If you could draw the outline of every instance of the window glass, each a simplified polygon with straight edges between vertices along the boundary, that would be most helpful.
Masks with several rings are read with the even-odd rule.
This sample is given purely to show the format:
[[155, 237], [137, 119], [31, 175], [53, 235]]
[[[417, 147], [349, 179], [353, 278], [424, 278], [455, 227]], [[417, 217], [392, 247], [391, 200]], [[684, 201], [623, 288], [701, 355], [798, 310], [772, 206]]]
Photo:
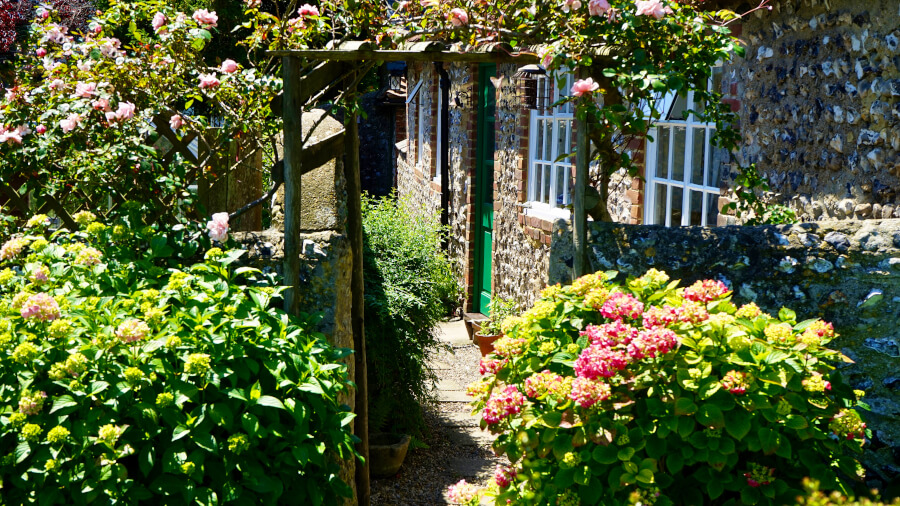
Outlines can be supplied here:
[[704, 185], [705, 161], [706, 136], [707, 130], [704, 128], [693, 128], [692, 150], [691, 175], [690, 179], [692, 184], [700, 185]]
[[698, 226], [703, 224], [703, 192], [699, 191], [691, 191], [689, 205], [690, 207], [689, 212], [690, 219], [689, 224]]
[[658, 127], [657, 154], [657, 167], [656, 174], [662, 178], [671, 178], [669, 167], [670, 128], [664, 126]]
[[667, 201], [667, 193], [669, 186], [662, 184], [656, 184], [654, 207], [655, 208], [654, 223], [662, 225], [666, 225], [666, 210], [668, 206]]
[[673, 130], [674, 136], [672, 149], [673, 151], [673, 160], [672, 175], [671, 179], [677, 181], [684, 181], [684, 167], [686, 144], [686, 128], [681, 126], [676, 126]]
[[670, 226], [677, 226], [681, 225], [682, 221], [683, 193], [683, 188], [679, 187], [671, 187], [672, 197], [670, 204], [671, 208], [670, 217]]

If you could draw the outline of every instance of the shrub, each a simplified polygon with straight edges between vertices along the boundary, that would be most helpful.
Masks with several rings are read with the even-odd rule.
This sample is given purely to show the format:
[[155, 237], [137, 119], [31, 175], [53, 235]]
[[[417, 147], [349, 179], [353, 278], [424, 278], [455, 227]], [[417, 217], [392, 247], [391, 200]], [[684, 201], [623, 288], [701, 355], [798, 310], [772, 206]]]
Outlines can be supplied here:
[[261, 504], [334, 504], [351, 490], [338, 478], [339, 458], [353, 458], [352, 414], [337, 399], [348, 387], [346, 367], [339, 361], [348, 351], [333, 349], [303, 321], [269, 306], [283, 289], [253, 267], [231, 268], [243, 251], [208, 249], [205, 260], [183, 266], [179, 256], [190, 257], [209, 243], [200, 230], [182, 227], [163, 232], [149, 227], [134, 232], [124, 224], [106, 226], [81, 213], [82, 231], [48, 231], [45, 217], [29, 219], [30, 228], [5, 242], [0, 250], [0, 482], [4, 504], [38, 503], [43, 504]]
[[449, 303], [455, 303], [458, 289], [445, 255], [441, 250], [442, 229], [436, 216], [413, 206], [409, 199], [397, 199], [393, 197], [380, 199], [363, 198], [365, 302], [365, 322], [370, 400], [370, 424], [374, 432], [390, 425], [392, 430], [403, 430], [419, 436], [423, 426], [419, 402], [427, 399], [429, 388], [436, 378], [427, 363], [428, 356], [440, 347], [436, 336], [436, 324], [446, 315]]
[[836, 491], [832, 491], [828, 496], [819, 490], [820, 485], [817, 481], [808, 479], [804, 481], [804, 487], [806, 494], [797, 498], [796, 504], [800, 506], [884, 506], [888, 505], [895, 506], [900, 505], [900, 498], [896, 498], [888, 503], [880, 501], [877, 491], [872, 491], [873, 498], [862, 498], [858, 499], [846, 496]]
[[482, 426], [497, 434], [494, 450], [509, 457], [512, 467], [499, 470], [497, 503], [532, 504], [790, 504], [802, 493], [802, 477], [811, 475], [829, 489], [841, 488], [844, 480], [862, 472], [858, 462], [846, 452], [860, 452], [867, 431], [855, 408], [863, 392], [850, 390], [830, 362], [847, 358], [824, 346], [835, 336], [832, 326], [817, 319], [797, 322], [794, 312], [783, 308], [776, 317], [764, 313], [752, 303], [737, 308], [721, 281], [702, 281], [682, 290], [663, 273], [653, 269], [640, 278], [612, 284], [615, 273], [596, 273], [578, 279], [570, 286], [545, 288], [540, 300], [520, 317], [508, 322], [508, 341], [482, 363], [487, 376], [470, 387], [476, 409], [482, 412]]

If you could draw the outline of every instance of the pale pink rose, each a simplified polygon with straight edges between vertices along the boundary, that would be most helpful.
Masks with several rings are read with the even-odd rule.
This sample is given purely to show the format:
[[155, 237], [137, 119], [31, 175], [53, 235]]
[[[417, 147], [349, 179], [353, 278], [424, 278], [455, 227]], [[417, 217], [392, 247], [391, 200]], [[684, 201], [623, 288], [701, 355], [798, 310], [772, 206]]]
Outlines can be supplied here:
[[576, 10], [580, 9], [582, 5], [580, 0], [566, 0], [562, 7], [563, 12], [568, 13], [572, 9]]
[[215, 12], [210, 12], [205, 9], [199, 9], [193, 13], [192, 18], [200, 25], [204, 28], [209, 28], [217, 26], [218, 17]]
[[171, 117], [169, 121], [170, 127], [173, 131], [180, 129], [184, 124], [183, 118], [180, 115], [176, 114]]
[[79, 126], [82, 120], [81, 116], [75, 113], [69, 115], [66, 119], [60, 121], [60, 126], [65, 134], [73, 130], [78, 126]]
[[208, 233], [210, 238], [214, 241], [222, 242], [226, 240], [228, 236], [229, 222], [228, 224], [229, 217], [228, 213], [223, 212], [221, 213], [216, 213], [212, 215], [212, 219], [207, 224]]
[[13, 101], [17, 98], [18, 92], [17, 86], [12, 88], [8, 89], [7, 88], [4, 95], [4, 99], [9, 102]]
[[214, 88], [219, 86], [220, 82], [214, 74], [201, 74], [199, 77], [200, 82], [199, 86], [201, 89]]
[[154, 16], [152, 22], [152, 26], [155, 31], [159, 32], [161, 28], [165, 27], [167, 23], [167, 19], [165, 15], [161, 12], [157, 12]]
[[6, 143], [11, 144], [22, 144], [22, 138], [21, 133], [14, 129], [8, 129], [4, 127], [0, 127], [0, 144]]
[[42, 58], [47, 55], [47, 53], [46, 49], [42, 48], [38, 48], [36, 51], [36, 56]]
[[44, 134], [47, 130], [46, 126], [42, 124], [41, 124], [37, 126], [35, 130], [37, 134]]
[[121, 46], [121, 42], [116, 38], [105, 38], [102, 42], [100, 48], [101, 54], [106, 57], [110, 58], [114, 58], [119, 55], [118, 50]]
[[42, 19], [48, 19], [50, 15], [49, 11], [43, 8], [39, 8], [37, 11], [37, 15]]
[[233, 73], [238, 70], [238, 66], [236, 62], [230, 59], [226, 59], [222, 64], [221, 68], [222, 72], [227, 73]]
[[54, 79], [48, 86], [48, 88], [53, 91], [56, 91], [61, 90], [65, 88], [65, 83], [63, 80], [59, 79]]
[[448, 17], [449, 20], [453, 26], [458, 27], [468, 24], [469, 19], [467, 12], [462, 9], [458, 8], [454, 8], [449, 12]]
[[586, 79], [581, 79], [575, 82], [571, 88], [571, 92], [574, 96], [579, 97], [587, 93], [591, 93], [599, 89], [599, 85], [596, 83], [590, 77]]
[[317, 7], [307, 4], [305, 4], [298, 9], [298, 15], [303, 17], [310, 16], [319, 16], [320, 13]]
[[302, 30], [306, 27], [305, 22], [303, 17], [295, 17], [297, 18], [290, 19], [287, 24], [287, 29], [288, 33], [292, 33], [298, 29]]
[[261, 4], [261, 0], [245, 0], [245, 2], [248, 8], [256, 8], [260, 7]]
[[673, 11], [660, 0], [636, 0], [635, 5], [637, 10], [636, 13], [638, 15], [651, 16], [658, 20], [663, 18], [667, 14], [671, 14]]
[[97, 85], [96, 83], [76, 83], [76, 90], [72, 97], [79, 98], [89, 98], [96, 93]]
[[102, 98], [93, 102], [92, 105], [93, 109], [101, 111], [109, 111], [110, 109], [109, 103], [108, 99]]
[[590, 0], [588, 4], [589, 14], [592, 16], [600, 16], [606, 14], [609, 9], [610, 9], [610, 5], [607, 0]]
[[68, 41], [68, 37], [66, 36], [67, 28], [59, 25], [55, 23], [51, 23], [48, 28], [43, 37], [43, 41], [49, 41], [61, 45]]
[[77, 68], [82, 71], [85, 72], [90, 71], [92, 64], [90, 60], [82, 60], [84, 61], [79, 61], [77, 64]]
[[109, 111], [105, 113], [106, 119], [111, 123], [122, 122], [134, 117], [135, 105], [129, 102], [120, 102], [118, 108], [115, 112]]

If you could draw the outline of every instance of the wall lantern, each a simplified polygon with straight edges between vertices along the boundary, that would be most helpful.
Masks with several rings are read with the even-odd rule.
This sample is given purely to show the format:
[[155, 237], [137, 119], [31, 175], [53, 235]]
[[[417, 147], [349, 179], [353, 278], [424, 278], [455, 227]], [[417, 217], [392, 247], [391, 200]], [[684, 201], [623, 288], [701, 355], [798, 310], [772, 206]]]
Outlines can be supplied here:
[[[544, 68], [536, 64], [531, 64], [520, 67], [513, 76], [513, 79], [516, 83], [516, 93], [519, 103], [524, 107], [528, 109], [534, 109], [538, 108], [539, 100], [538, 93], [539, 87], [538, 85], [539, 77], [546, 76], [547, 72]], [[542, 103], [542, 107], [546, 106]]]
[[395, 93], [401, 93], [403, 92], [405, 76], [405, 68], [395, 68], [390, 70], [388, 81], [388, 86], [389, 90]]

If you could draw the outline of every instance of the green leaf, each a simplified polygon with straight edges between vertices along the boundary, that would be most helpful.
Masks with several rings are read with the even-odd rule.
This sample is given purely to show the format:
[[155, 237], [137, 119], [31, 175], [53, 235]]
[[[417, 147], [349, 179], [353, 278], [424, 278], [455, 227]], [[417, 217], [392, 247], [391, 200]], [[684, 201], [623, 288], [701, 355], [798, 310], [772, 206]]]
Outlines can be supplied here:
[[248, 252], [245, 250], [235, 249], [237, 250], [229, 250], [223, 258], [219, 260], [219, 263], [226, 266], [231, 264], [238, 260], [241, 257]]
[[796, 313], [792, 310], [783, 306], [779, 311], [778, 315], [779, 319], [783, 322], [791, 322], [796, 320]]
[[575, 482], [580, 485], [585, 486], [589, 483], [591, 475], [590, 468], [586, 465], [585, 465], [575, 467], [573, 478]]
[[592, 456], [593, 460], [601, 464], [609, 465], [618, 462], [618, 450], [613, 446], [598, 446], [593, 449]]
[[636, 479], [639, 483], [650, 484], [654, 483], [654, 473], [649, 469], [642, 469], [636, 474]]
[[809, 424], [805, 417], [801, 415], [787, 415], [785, 422], [785, 426], [792, 429], [798, 430], [808, 428]]
[[574, 467], [569, 469], [561, 469], [556, 475], [554, 479], [554, 484], [561, 489], [566, 489], [570, 487], [574, 484]]
[[684, 458], [680, 452], [674, 451], [676, 452], [671, 452], [665, 457], [665, 461], [666, 467], [671, 474], [674, 475], [678, 473], [683, 467], [684, 463]]
[[779, 446], [779, 437], [778, 433], [771, 429], [763, 427], [758, 430], [757, 433], [764, 452], [767, 456], [775, 452]]
[[724, 415], [720, 409], [714, 405], [708, 404], [704, 404], [699, 409], [696, 416], [699, 423], [704, 426], [718, 429], [725, 425]]
[[562, 420], [562, 413], [558, 411], [548, 411], [541, 416], [541, 422], [548, 427], [554, 428], [559, 427]]
[[721, 481], [717, 480], [711, 480], [707, 482], [707, 494], [711, 500], [714, 500], [721, 496], [724, 491], [724, 486]]
[[22, 441], [16, 446], [15, 453], [15, 461], [17, 465], [26, 460], [31, 453], [31, 448], [28, 442]]
[[751, 427], [751, 417], [749, 413], [740, 409], [736, 409], [725, 413], [725, 430], [734, 438], [739, 441], [743, 439], [750, 431]]
[[675, 415], [693, 415], [697, 410], [697, 405], [690, 399], [686, 397], [681, 397], [676, 400], [675, 405]]
[[222, 401], [211, 406], [209, 411], [211, 419], [218, 425], [222, 426], [226, 431], [230, 432], [233, 422], [234, 414], [227, 404]]
[[625, 461], [629, 461], [633, 457], [635, 453], [635, 449], [631, 447], [625, 447], [618, 450], [617, 455], [618, 460]]
[[259, 405], [281, 409], [285, 409], [284, 404], [278, 399], [274, 397], [265, 395], [259, 398], [257, 402]]
[[215, 438], [209, 432], [204, 432], [199, 434], [194, 434], [190, 437], [196, 445], [201, 448], [209, 452], [214, 454], [218, 453], [218, 449]]
[[61, 415], [74, 411], [74, 409], [68, 409], [71, 408], [77, 408], [79, 404], [72, 396], [68, 395], [64, 395], [55, 399], [52, 406], [50, 413], [51, 414], [55, 413], [62, 410], [67, 410], [66, 413], [61, 413]]
[[142, 473], [146, 478], [150, 474], [155, 462], [155, 457], [153, 445], [147, 443], [141, 451], [139, 455], [139, 465]]
[[183, 425], [178, 425], [173, 432], [172, 440], [173, 442], [183, 438], [190, 434], [190, 428]]

